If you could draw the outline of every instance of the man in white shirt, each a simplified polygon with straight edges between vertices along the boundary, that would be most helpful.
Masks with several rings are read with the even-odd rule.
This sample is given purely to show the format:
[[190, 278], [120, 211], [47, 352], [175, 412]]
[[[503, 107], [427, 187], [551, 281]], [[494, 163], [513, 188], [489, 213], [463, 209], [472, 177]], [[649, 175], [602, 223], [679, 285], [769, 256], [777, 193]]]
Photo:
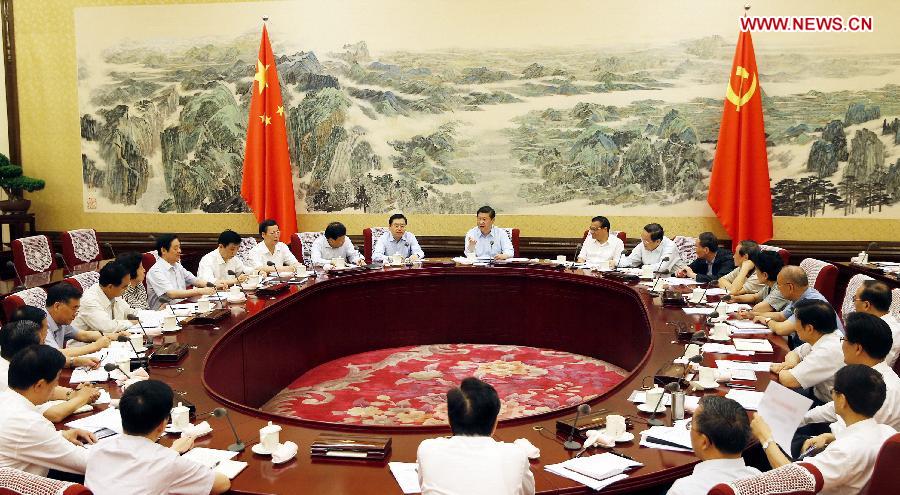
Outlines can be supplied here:
[[286, 244], [280, 241], [281, 232], [275, 220], [267, 219], [260, 223], [259, 232], [263, 242], [258, 244], [250, 250], [249, 257], [251, 261], [250, 269], [259, 272], [271, 273], [283, 270], [282, 267], [288, 267], [292, 270], [301, 264], [297, 259]]
[[312, 244], [311, 251], [312, 263], [317, 266], [333, 265], [333, 260], [338, 259], [343, 259], [347, 264], [365, 265], [365, 259], [355, 248], [349, 237], [346, 234], [346, 228], [341, 222], [331, 222], [326, 228], [323, 236], [318, 237]]
[[156, 443], [167, 425], [173, 402], [173, 391], [167, 384], [154, 380], [144, 380], [129, 386], [122, 395], [119, 406], [124, 434], [106, 439], [91, 449], [88, 455], [84, 485], [96, 495], [141, 494], [164, 494], [201, 495], [222, 493], [230, 489], [230, 481], [226, 476], [194, 461], [180, 456], [192, 448], [194, 439], [190, 437], [182, 437], [174, 441], [170, 449]]
[[884, 361], [890, 366], [894, 365], [900, 352], [900, 319], [890, 313], [890, 306], [892, 302], [892, 291], [885, 283], [875, 280], [866, 280], [862, 284], [853, 298], [855, 311], [869, 313], [882, 319], [887, 323], [891, 331], [893, 339], [893, 344], [891, 349]]
[[495, 389], [490, 385], [476, 378], [471, 377], [463, 380], [460, 386], [447, 392], [447, 408], [452, 437], [426, 439], [420, 445], [417, 452], [418, 471], [422, 495], [531, 495], [535, 493], [534, 477], [526, 454], [516, 445], [496, 441], [491, 437], [496, 429], [497, 419], [500, 409], [500, 401]]
[[611, 261], [614, 268], [618, 263], [624, 248], [623, 242], [616, 236], [610, 234], [611, 223], [605, 216], [597, 216], [592, 218], [588, 236], [584, 240], [582, 247], [577, 257], [577, 262], [586, 262], [592, 265], [600, 265]]
[[[822, 475], [824, 485], [819, 495], [841, 495], [858, 494], [869, 480], [879, 451], [886, 440], [897, 433], [892, 427], [878, 423], [872, 418], [882, 406], [886, 395], [886, 387], [881, 375], [871, 367], [863, 365], [848, 365], [836, 372], [832, 394], [836, 412], [844, 421], [846, 428], [835, 435], [836, 439], [817, 455], [804, 458], [803, 462], [812, 464]], [[751, 430], [762, 445], [770, 464], [776, 469], [791, 462], [774, 441], [771, 429], [758, 413], [751, 423]]]
[[390, 257], [397, 254], [401, 255], [404, 260], [412, 260], [423, 259], [425, 256], [415, 236], [410, 232], [406, 231], [407, 223], [407, 218], [402, 214], [399, 213], [391, 215], [389, 219], [389, 231], [382, 234], [375, 243], [372, 253], [372, 261], [381, 263], [388, 262]]
[[[156, 243], [158, 255], [157, 261], [146, 274], [146, 279], [148, 291], [148, 302], [150, 309], [158, 310], [163, 303], [161, 299], [174, 302], [181, 299], [204, 295], [211, 295], [216, 292], [215, 285], [201, 278], [196, 277], [183, 267], [180, 262], [181, 254], [180, 240], [173, 234], [162, 234], [157, 238]], [[188, 284], [195, 287], [191, 289], [187, 289]]]
[[754, 263], [752, 260], [760, 251], [759, 244], [751, 240], [744, 240], [739, 243], [735, 249], [733, 255], [733, 260], [735, 267], [733, 270], [718, 280], [718, 286], [726, 291], [733, 296], [737, 296], [747, 294], [754, 294], [763, 288], [763, 284], [759, 282], [757, 277]]
[[0, 394], [0, 448], [0, 467], [8, 467], [45, 477], [51, 469], [78, 474], [84, 474], [88, 451], [80, 447], [84, 443], [93, 443], [97, 440], [90, 432], [76, 429], [57, 431], [52, 423], [43, 416], [38, 407], [49, 399], [58, 384], [59, 375], [66, 359], [58, 350], [46, 345], [35, 345], [20, 351], [12, 358], [9, 367], [9, 389]]
[[464, 240], [464, 255], [473, 253], [479, 258], [489, 258], [497, 260], [503, 260], [514, 256], [514, 247], [510, 238], [506, 231], [494, 225], [496, 211], [491, 207], [486, 205], [478, 209], [476, 213], [477, 225], [468, 231]]
[[[248, 277], [247, 273], [248, 269], [244, 264], [240, 257], [236, 256], [241, 243], [241, 237], [235, 232], [231, 230], [226, 230], [219, 235], [217, 248], [201, 258], [198, 268], [197, 276], [202, 279], [211, 281], [228, 286], [244, 282]], [[233, 271], [234, 275], [228, 273]]]
[[[117, 338], [118, 335], [106, 336], [97, 331], [76, 329], [71, 324], [80, 310], [82, 292], [69, 283], [59, 283], [48, 288], [46, 305], [48, 330], [45, 338], [44, 343], [58, 349], [66, 358], [66, 367], [90, 366], [95, 369], [99, 364], [99, 360], [82, 356], [93, 353], [110, 345], [110, 338]], [[88, 343], [88, 345], [65, 347], [68, 340], [74, 340]]]
[[111, 340], [115, 340], [118, 336], [128, 334], [127, 330], [135, 323], [129, 320], [135, 312], [121, 296], [130, 283], [130, 274], [124, 266], [116, 262], [110, 262], [100, 269], [100, 275], [98, 283], [85, 290], [82, 296], [79, 311], [71, 325], [77, 330], [93, 330], [108, 336]]
[[[624, 266], [637, 267], [651, 266], [655, 272], [670, 273], [677, 264], [683, 264], [676, 244], [672, 240], [665, 236], [663, 227], [656, 222], [645, 225], [640, 235], [641, 241], [624, 261]], [[662, 261], [667, 258], [667, 261]]]
[[706, 494], [716, 484], [759, 474], [759, 470], [745, 465], [742, 455], [750, 437], [749, 419], [747, 413], [741, 405], [735, 401], [721, 396], [710, 395], [702, 397], [690, 423], [691, 442], [694, 453], [703, 461], [694, 466], [692, 475], [676, 480], [666, 495], [691, 495]]
[[835, 372], [843, 366], [844, 356], [841, 347], [841, 334], [837, 333], [833, 318], [833, 308], [826, 301], [812, 300], [804, 300], [797, 303], [795, 308], [797, 336], [805, 343], [786, 354], [784, 362], [772, 364], [769, 370], [778, 375], [778, 381], [783, 385], [790, 388], [811, 389], [807, 394], [818, 405], [830, 401], [833, 381]]
[[[900, 378], [884, 360], [892, 345], [891, 330], [883, 320], [874, 315], [858, 312], [846, 314], [845, 337], [842, 342], [845, 365], [860, 364], [868, 366], [879, 372], [886, 385], [886, 397], [884, 403], [873, 417], [878, 423], [887, 425], [896, 429], [900, 428]], [[820, 449], [835, 439], [835, 434], [847, 427], [836, 413], [833, 401], [808, 411], [804, 417], [800, 428], [795, 435], [792, 447], [794, 458], [812, 446]], [[813, 438], [809, 434], [823, 432]]]

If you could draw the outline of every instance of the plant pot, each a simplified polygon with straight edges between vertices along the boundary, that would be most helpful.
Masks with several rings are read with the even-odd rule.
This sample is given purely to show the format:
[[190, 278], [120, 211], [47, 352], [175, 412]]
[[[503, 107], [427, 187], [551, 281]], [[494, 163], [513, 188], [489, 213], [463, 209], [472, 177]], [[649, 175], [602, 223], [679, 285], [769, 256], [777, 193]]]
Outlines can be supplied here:
[[30, 209], [31, 201], [27, 199], [11, 199], [9, 200], [0, 201], [0, 210], [5, 214], [21, 214], [25, 213]]

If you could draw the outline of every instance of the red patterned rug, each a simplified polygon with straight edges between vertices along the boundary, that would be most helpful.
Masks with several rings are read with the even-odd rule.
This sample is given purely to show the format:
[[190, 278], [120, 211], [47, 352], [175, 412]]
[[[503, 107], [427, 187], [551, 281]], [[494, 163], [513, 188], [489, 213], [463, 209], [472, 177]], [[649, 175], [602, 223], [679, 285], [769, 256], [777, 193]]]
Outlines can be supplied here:
[[475, 376], [493, 385], [501, 398], [500, 420], [544, 413], [575, 405], [604, 393], [619, 383], [626, 373], [623, 369], [590, 357], [565, 352], [521, 346], [454, 344], [450, 345], [428, 345], [378, 350], [344, 357], [321, 365], [307, 372], [265, 404], [261, 410], [290, 417], [335, 423], [392, 426], [447, 425], [446, 392], [466, 377]]

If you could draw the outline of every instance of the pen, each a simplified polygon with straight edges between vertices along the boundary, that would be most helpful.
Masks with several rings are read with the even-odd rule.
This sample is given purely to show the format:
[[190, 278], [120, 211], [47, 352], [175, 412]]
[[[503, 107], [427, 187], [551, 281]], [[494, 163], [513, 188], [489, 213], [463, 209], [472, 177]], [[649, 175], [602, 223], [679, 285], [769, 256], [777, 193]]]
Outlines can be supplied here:
[[755, 390], [755, 387], [741, 384], [729, 383], [724, 384], [728, 387], [736, 389], [753, 390]]
[[612, 448], [611, 448], [607, 450], [609, 451], [608, 452], [614, 455], [636, 462], [635, 459]]

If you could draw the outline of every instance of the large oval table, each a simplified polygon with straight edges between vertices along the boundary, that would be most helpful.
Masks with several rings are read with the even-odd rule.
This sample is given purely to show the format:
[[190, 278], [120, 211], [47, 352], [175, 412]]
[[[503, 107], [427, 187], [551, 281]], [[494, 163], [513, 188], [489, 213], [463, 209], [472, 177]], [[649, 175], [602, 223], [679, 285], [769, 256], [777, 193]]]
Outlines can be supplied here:
[[[450, 343], [515, 344], [573, 352], [604, 360], [628, 370], [631, 374], [605, 395], [590, 401], [591, 405], [639, 418], [634, 431], [646, 430], [645, 418], [627, 398], [645, 379], [684, 351], [669, 323], [682, 322], [693, 327], [701, 318], [687, 315], [679, 308], [664, 307], [641, 286], [623, 283], [597, 273], [526, 267], [438, 267], [389, 269], [336, 277], [320, 276], [272, 298], [251, 298], [243, 305], [230, 305], [231, 316], [215, 325], [187, 325], [176, 338], [192, 347], [187, 357], [175, 366], [151, 368], [151, 377], [165, 381], [203, 413], [225, 404], [247, 449], [236, 458], [250, 464], [233, 482], [234, 493], [402, 494], [385, 463], [311, 460], [308, 446], [321, 433], [339, 430], [354, 433], [391, 435], [394, 445], [389, 461], [415, 462], [417, 445], [425, 438], [449, 434], [449, 427], [387, 427], [338, 425], [271, 415], [256, 409], [307, 370], [342, 356], [397, 346]], [[501, 422], [495, 437], [506, 442], [525, 437], [541, 450], [541, 458], [532, 465], [538, 493], [588, 493], [588, 488], [545, 471], [543, 465], [558, 463], [570, 457], [554, 434], [556, 420], [573, 415], [573, 409]], [[689, 473], [697, 459], [692, 454], [637, 447], [637, 439], [617, 449], [645, 464], [626, 479], [605, 489], [605, 493], [635, 493], [661, 486]], [[281, 441], [291, 440], [301, 446], [297, 459], [280, 466], [250, 451], [249, 445], [258, 440], [258, 430], [270, 420], [283, 426]], [[196, 445], [224, 449], [234, 438], [223, 420], [209, 419], [215, 431]], [[757, 360], [780, 360], [785, 352], [782, 339], [772, 338], [777, 352], [756, 356]], [[769, 381], [768, 373], [761, 373], [756, 387], [763, 389]], [[706, 353], [706, 365], [724, 356]], [[726, 393], [727, 387], [706, 393]]]

